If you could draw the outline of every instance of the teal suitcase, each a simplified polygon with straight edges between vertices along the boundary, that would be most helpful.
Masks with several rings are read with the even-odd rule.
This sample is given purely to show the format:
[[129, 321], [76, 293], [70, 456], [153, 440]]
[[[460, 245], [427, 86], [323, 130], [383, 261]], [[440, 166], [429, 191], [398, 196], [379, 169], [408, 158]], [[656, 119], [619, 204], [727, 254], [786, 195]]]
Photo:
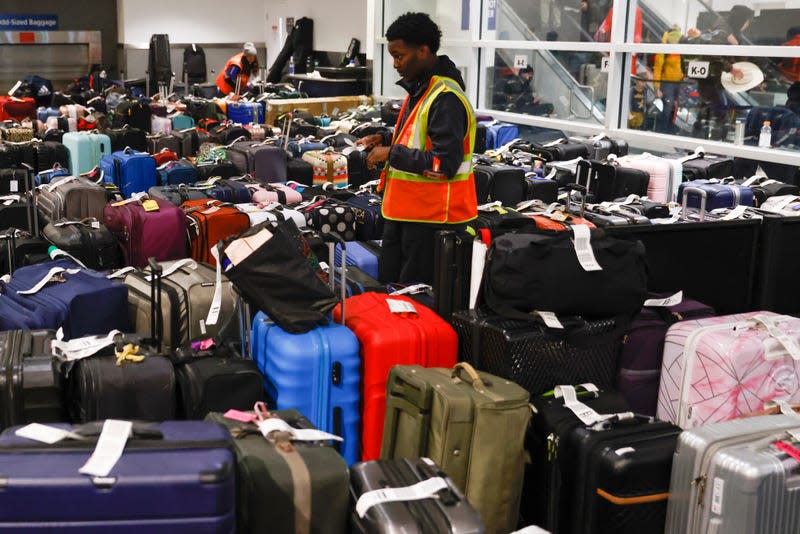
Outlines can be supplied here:
[[81, 132], [71, 132], [64, 134], [62, 142], [68, 150], [69, 154], [69, 166], [71, 174], [76, 175], [82, 174], [90, 171], [95, 167], [99, 165], [101, 156], [111, 154], [111, 142], [109, 137], [105, 134]]
[[173, 130], [182, 130], [191, 128], [195, 127], [195, 122], [193, 118], [187, 115], [183, 114], [176, 114], [171, 117]]

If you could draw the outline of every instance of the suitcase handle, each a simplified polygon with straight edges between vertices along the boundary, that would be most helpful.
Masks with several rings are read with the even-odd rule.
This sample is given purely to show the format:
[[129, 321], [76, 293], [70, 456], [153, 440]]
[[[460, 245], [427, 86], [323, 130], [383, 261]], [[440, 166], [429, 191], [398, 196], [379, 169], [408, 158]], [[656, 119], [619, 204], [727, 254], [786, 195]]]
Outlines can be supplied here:
[[686, 212], [688, 205], [688, 198], [690, 193], [694, 193], [700, 195], [700, 222], [704, 221], [705, 217], [707, 198], [707, 192], [701, 188], [695, 187], [685, 187], [683, 191], [682, 206], [680, 217], [680, 220], [687, 220]]
[[461, 371], [465, 371], [469, 377], [473, 387], [477, 390], [482, 390], [487, 387], [473, 366], [465, 362], [458, 362], [453, 368], [451, 374], [451, 378], [456, 379], [460, 379]]

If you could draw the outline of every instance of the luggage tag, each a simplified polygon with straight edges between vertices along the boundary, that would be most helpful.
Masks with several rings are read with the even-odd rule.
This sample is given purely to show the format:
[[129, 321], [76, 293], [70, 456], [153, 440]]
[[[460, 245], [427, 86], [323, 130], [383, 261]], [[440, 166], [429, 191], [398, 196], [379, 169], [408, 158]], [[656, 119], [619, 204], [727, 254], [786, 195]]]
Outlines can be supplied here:
[[53, 444], [67, 438], [78, 440], [85, 440], [86, 438], [73, 432], [63, 429], [37, 423], [32, 423], [16, 430], [15, 435], [23, 438], [41, 442], [47, 444]]
[[421, 500], [435, 497], [438, 492], [448, 489], [447, 481], [441, 477], [433, 477], [410, 486], [397, 488], [384, 488], [366, 492], [359, 497], [356, 504], [356, 511], [361, 519], [365, 516], [369, 509], [379, 504], [391, 502], [401, 502]]
[[79, 473], [97, 477], [107, 477], [121, 457], [132, 429], [132, 422], [110, 419], [106, 419], [96, 446], [86, 463], [79, 469]]
[[683, 294], [682, 290], [667, 298], [661, 299], [651, 299], [645, 300], [643, 306], [648, 307], [671, 307], [677, 305], [681, 303], [683, 299]]
[[573, 225], [571, 228], [574, 234], [573, 245], [579, 262], [584, 270], [588, 272], [602, 270], [602, 268], [596, 259], [591, 244], [591, 232], [589, 227], [585, 225]]
[[555, 313], [546, 311], [535, 311], [531, 313], [537, 315], [544, 321], [544, 322], [547, 327], [555, 329], [564, 329], [563, 325], [558, 319]]
[[279, 417], [271, 414], [267, 409], [264, 402], [255, 402], [254, 409], [256, 420], [255, 422], [264, 437], [268, 439], [273, 432], [279, 432], [289, 434], [291, 441], [326, 441], [330, 440], [339, 441], [345, 441], [341, 437], [322, 431], [315, 429], [296, 429]]
[[19, 202], [21, 198], [19, 195], [6, 195], [4, 196], [0, 196], [0, 202], [4, 206], [8, 206], [16, 202]]
[[391, 313], [395, 313], [397, 314], [404, 313], [408, 313], [417, 314], [418, 313], [414, 305], [410, 302], [404, 300], [394, 299], [385, 299]]
[[95, 354], [100, 350], [112, 344], [116, 335], [123, 334], [118, 330], [113, 330], [104, 337], [98, 336], [90, 336], [72, 339], [68, 341], [63, 341], [63, 328], [59, 328], [56, 335], [56, 339], [51, 341], [51, 351], [54, 356], [64, 361], [73, 361], [86, 358]]
[[48, 272], [40, 281], [28, 290], [18, 290], [16, 294], [23, 295], [32, 295], [37, 293], [49, 283], [54, 282], [62, 283], [66, 281], [64, 274], [76, 274], [80, 272], [80, 269], [66, 269], [62, 267], [53, 267]]

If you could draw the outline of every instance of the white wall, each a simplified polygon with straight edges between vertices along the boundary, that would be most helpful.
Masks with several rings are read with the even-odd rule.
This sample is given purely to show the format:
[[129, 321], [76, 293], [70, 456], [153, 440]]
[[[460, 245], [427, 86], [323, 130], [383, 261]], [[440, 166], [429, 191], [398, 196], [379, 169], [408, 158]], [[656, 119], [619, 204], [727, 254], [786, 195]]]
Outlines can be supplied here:
[[266, 5], [275, 2], [268, 0], [238, 0], [232, 1], [213, 0], [118, 0], [118, 11], [119, 43], [147, 47], [151, 34], [167, 33], [172, 43], [242, 43], [246, 41], [264, 42], [266, 34]]

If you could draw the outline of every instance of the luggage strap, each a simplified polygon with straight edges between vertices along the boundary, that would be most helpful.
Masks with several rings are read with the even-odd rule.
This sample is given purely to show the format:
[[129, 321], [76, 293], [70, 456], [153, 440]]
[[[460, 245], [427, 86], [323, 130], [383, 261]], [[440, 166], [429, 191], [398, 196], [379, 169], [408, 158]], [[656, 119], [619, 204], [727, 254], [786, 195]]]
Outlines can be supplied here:
[[[635, 417], [632, 412], [625, 412], [613, 414], [599, 414], [593, 409], [578, 400], [576, 388], [571, 385], [560, 385], [555, 388], [553, 393], [555, 398], [564, 398], [564, 406], [571, 411], [587, 426], [591, 426], [614, 419], [618, 420], [631, 419]], [[589, 383], [579, 385], [585, 390], [595, 395], [599, 394], [599, 389], [593, 384]]]
[[[800, 360], [800, 347], [797, 342], [792, 336], [781, 331], [777, 322], [786, 318], [781, 316], [777, 318], [761, 314], [758, 314], [752, 317], [752, 321], [759, 323], [765, 327], [770, 336], [770, 338], [764, 340], [764, 360], [771, 360], [784, 358], [786, 351], [793, 360]], [[749, 321], [749, 326], [758, 326]]]

